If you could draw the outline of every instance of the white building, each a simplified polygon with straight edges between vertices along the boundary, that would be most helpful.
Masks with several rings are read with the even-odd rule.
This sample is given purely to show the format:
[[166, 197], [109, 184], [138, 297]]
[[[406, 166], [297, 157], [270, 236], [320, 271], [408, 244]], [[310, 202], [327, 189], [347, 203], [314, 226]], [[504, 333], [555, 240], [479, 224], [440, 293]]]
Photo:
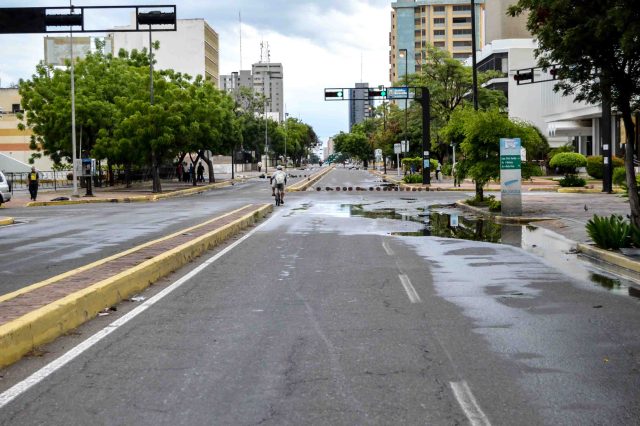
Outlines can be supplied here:
[[[201, 75], [218, 87], [219, 83], [219, 40], [218, 35], [208, 24], [204, 19], [177, 19], [177, 31], [152, 32], [152, 40], [160, 42], [160, 49], [154, 51], [157, 69], [170, 69], [193, 76]], [[149, 48], [149, 32], [117, 32], [112, 34], [115, 54], [122, 48], [126, 50]]]
[[[495, 70], [503, 74], [484, 84], [489, 88], [503, 91], [508, 98], [508, 111], [509, 117], [532, 123], [547, 137], [551, 146], [556, 147], [570, 143], [574, 144], [576, 151], [588, 155], [598, 155], [600, 151], [599, 143], [600, 137], [599, 128], [601, 113], [601, 106], [574, 102], [574, 96], [565, 97], [553, 91], [554, 81], [530, 84], [517, 84], [514, 77], [518, 69], [535, 68], [537, 63], [534, 53], [537, 43], [532, 39], [508, 39], [493, 41], [484, 47], [477, 57], [479, 71]], [[536, 69], [535, 80], [551, 79], [551, 75]]]
[[283, 68], [281, 63], [258, 62], [252, 65], [252, 80], [253, 88], [256, 93], [263, 94], [267, 99], [267, 113], [277, 113], [278, 121], [282, 122], [284, 118], [283, 75]]

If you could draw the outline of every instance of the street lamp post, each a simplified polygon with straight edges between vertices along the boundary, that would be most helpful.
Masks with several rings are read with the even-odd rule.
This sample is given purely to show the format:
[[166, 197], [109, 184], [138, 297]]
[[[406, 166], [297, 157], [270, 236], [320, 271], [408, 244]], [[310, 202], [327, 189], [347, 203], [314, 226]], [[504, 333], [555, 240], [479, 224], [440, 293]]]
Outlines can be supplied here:
[[476, 111], [478, 110], [478, 95], [477, 74], [476, 65], [477, 67], [476, 50], [477, 43], [476, 36], [476, 21], [475, 4], [475, 0], [471, 0], [471, 9], [472, 43], [472, 78], [473, 104]]
[[287, 157], [287, 146], [288, 126], [288, 118], [289, 114], [285, 112], [285, 136], [284, 153], [285, 169], [286, 169], [288, 164]]
[[[405, 87], [408, 87], [408, 49], [399, 49], [399, 57], [405, 59], [404, 77], [405, 81]], [[406, 141], [407, 153], [409, 150], [409, 144], [407, 135], [408, 127], [408, 97], [405, 101], [405, 115], [404, 138]]]

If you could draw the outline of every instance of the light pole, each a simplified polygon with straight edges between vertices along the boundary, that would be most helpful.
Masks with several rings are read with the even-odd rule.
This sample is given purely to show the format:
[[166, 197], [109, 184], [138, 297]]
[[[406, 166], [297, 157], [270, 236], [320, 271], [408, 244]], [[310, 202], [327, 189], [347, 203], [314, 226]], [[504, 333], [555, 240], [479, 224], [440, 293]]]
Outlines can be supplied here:
[[[405, 99], [405, 117], [404, 136], [405, 144], [407, 153], [409, 150], [409, 143], [407, 135], [408, 127], [408, 88], [407, 89], [407, 99]], [[404, 77], [405, 81], [405, 87], [408, 87], [408, 51], [407, 49], [399, 49], [399, 57], [405, 59]], [[398, 168], [400, 168], [400, 164], [398, 164]]]
[[[288, 164], [287, 157], [287, 148], [288, 124], [288, 118], [289, 114], [285, 112], [285, 136], [284, 153], [285, 169], [286, 169]], [[286, 105], [285, 108], [286, 110]]]
[[[75, 86], [74, 69], [73, 46], [73, 27], [70, 25], [70, 67], [71, 89], [71, 104], [72, 148], [72, 159], [73, 188], [72, 197], [79, 197], [76, 173], [76, 131], [75, 124], [76, 120], [75, 113]], [[73, 13], [73, 9], [72, 0], [70, 0], [71, 13]]]
[[478, 94], [476, 62], [476, 48], [477, 44], [476, 35], [476, 21], [475, 4], [475, 0], [471, 0], [471, 9], [472, 43], [472, 80], [473, 104], [476, 111], [478, 110]]

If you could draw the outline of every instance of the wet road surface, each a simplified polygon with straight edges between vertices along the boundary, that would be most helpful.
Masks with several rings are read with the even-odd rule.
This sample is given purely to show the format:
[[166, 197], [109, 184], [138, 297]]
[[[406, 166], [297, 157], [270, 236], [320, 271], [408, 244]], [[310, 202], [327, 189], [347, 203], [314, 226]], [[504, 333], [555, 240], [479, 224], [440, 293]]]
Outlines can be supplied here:
[[[435, 222], [456, 214], [448, 205], [461, 194], [428, 193], [400, 195], [396, 193], [357, 194], [308, 192], [289, 196], [289, 201], [243, 242], [209, 264], [199, 260], [202, 270], [130, 321], [0, 409], [0, 424], [436, 424], [636, 424], [640, 414], [640, 331], [639, 299], [595, 285], [585, 278], [590, 274], [569, 272], [581, 267], [577, 258], [565, 253], [566, 266], [532, 254], [542, 242], [521, 229], [514, 237], [512, 228], [484, 230], [508, 245], [443, 237], [444, 232], [463, 232]], [[432, 207], [441, 214], [428, 217], [424, 216]], [[357, 183], [359, 172], [345, 172]], [[328, 176], [339, 180], [339, 171]]]

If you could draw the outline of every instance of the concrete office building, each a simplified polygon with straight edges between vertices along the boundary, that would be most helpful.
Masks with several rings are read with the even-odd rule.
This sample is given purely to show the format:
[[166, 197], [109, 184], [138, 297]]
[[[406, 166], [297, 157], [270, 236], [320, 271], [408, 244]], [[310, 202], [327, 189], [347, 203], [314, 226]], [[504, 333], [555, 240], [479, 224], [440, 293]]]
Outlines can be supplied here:
[[[172, 69], [192, 76], [201, 75], [217, 87], [219, 86], [219, 40], [218, 35], [204, 19], [177, 19], [177, 31], [153, 32], [153, 41], [160, 41], [160, 49], [154, 51], [157, 69]], [[116, 53], [122, 48], [127, 50], [149, 48], [149, 36], [147, 32], [120, 32], [111, 34], [114, 41], [114, 49]]]
[[366, 118], [370, 117], [371, 111], [372, 103], [368, 98], [368, 83], [355, 83], [355, 89], [349, 89], [349, 130], [356, 124], [363, 122]]
[[528, 39], [533, 38], [526, 27], [527, 21], [527, 13], [516, 17], [512, 17], [507, 14], [508, 7], [518, 2], [514, 0], [487, 0], [485, 3], [485, 42], [490, 43], [495, 40], [508, 39]]
[[249, 88], [253, 89], [253, 81], [252, 74], [251, 70], [242, 70], [238, 72], [235, 71], [228, 75], [220, 75], [220, 89], [226, 92], [232, 93], [238, 90], [242, 87]]
[[[427, 45], [433, 45], [438, 48], [449, 51], [453, 57], [462, 60], [468, 58], [473, 51], [472, 46], [471, 6], [468, 0], [400, 0], [392, 3], [391, 22], [391, 31], [389, 36], [390, 50], [389, 58], [390, 66], [389, 78], [392, 83], [401, 81], [406, 74], [412, 74], [420, 70], [422, 65], [425, 61], [424, 51]], [[478, 0], [476, 4], [476, 40], [478, 49], [484, 45], [484, 16], [485, 0]], [[406, 49], [408, 54], [406, 60], [400, 57], [400, 49]]]
[[276, 63], [260, 62], [252, 65], [252, 81], [254, 92], [264, 95], [267, 99], [267, 114], [277, 118], [281, 123], [284, 119], [283, 75], [283, 67], [281, 63]]

